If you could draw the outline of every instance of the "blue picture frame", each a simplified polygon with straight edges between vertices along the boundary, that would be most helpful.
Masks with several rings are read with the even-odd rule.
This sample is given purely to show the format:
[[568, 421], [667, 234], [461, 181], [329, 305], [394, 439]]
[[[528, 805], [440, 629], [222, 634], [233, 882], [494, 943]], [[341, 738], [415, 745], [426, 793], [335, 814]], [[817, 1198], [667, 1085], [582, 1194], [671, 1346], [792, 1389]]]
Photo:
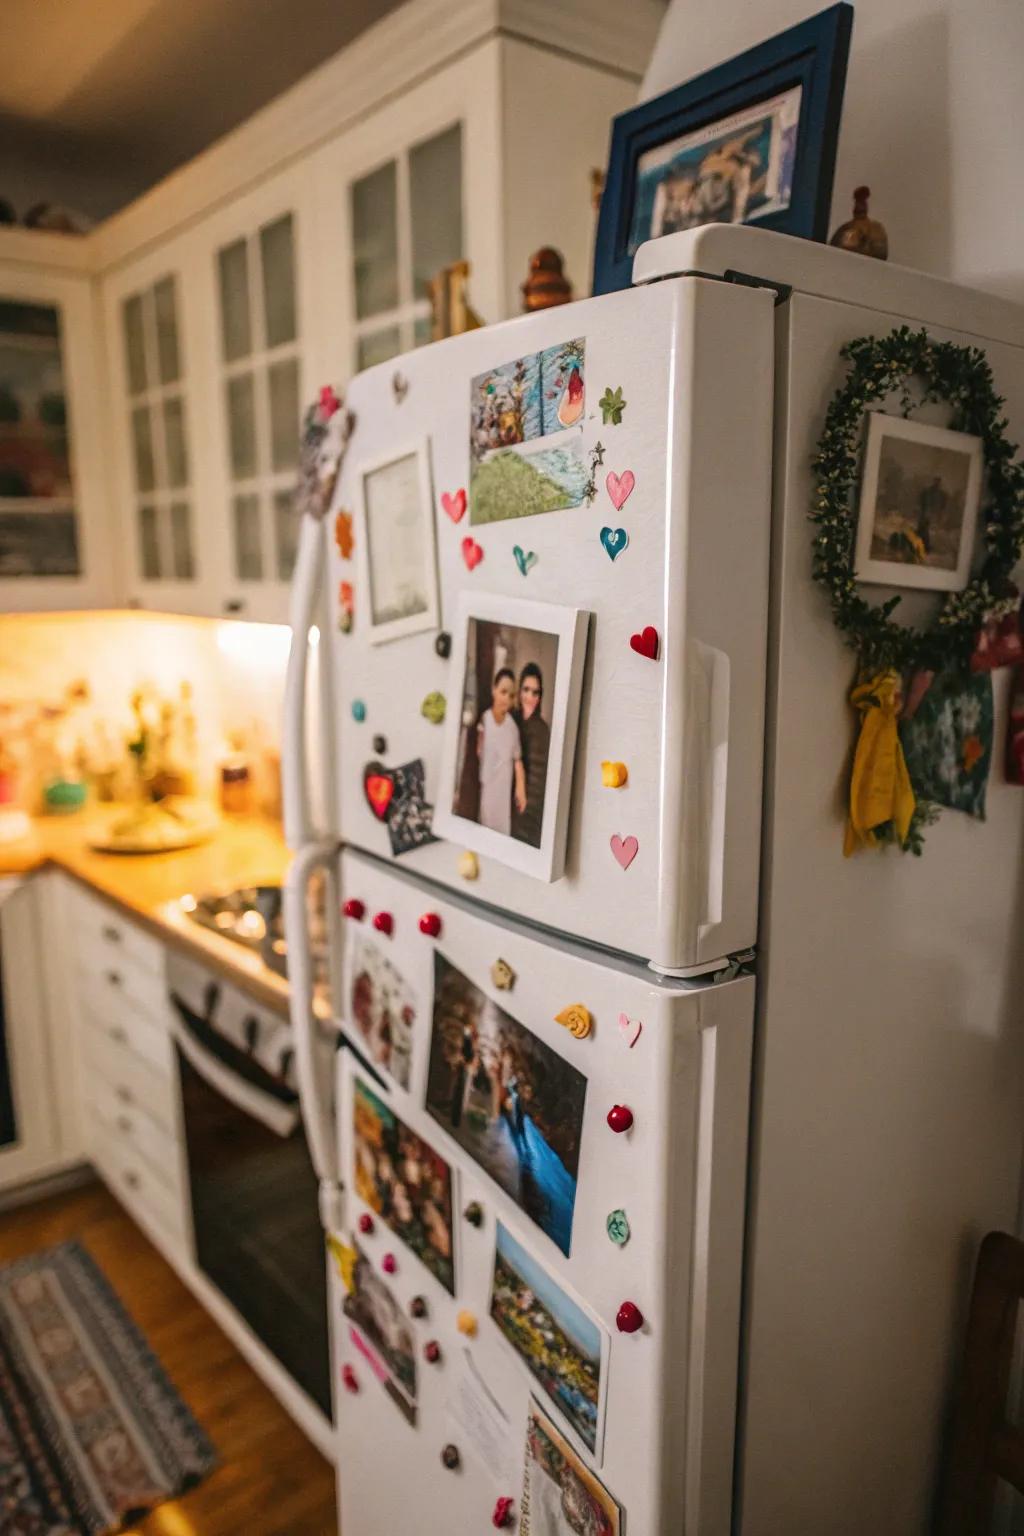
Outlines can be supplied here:
[[[853, 6], [841, 2], [696, 78], [617, 116], [613, 121], [607, 177], [601, 207], [595, 251], [593, 293], [597, 295], [629, 288], [635, 248], [654, 233], [711, 222], [747, 222], [763, 228], [816, 240], [827, 239], [836, 151], [853, 19]], [[736, 219], [728, 204], [713, 206], [729, 179], [704, 170], [716, 158], [721, 165], [743, 168], [733, 178], [758, 187], [762, 202], [750, 215]], [[664, 197], [660, 217], [644, 233], [644, 218], [656, 211], [657, 187], [670, 182], [679, 189], [671, 218], [666, 218]], [[776, 192], [773, 198], [763, 194], [769, 180], [767, 172], [757, 181], [751, 168], [764, 166], [771, 145]], [[727, 136], [750, 116], [743, 140]], [[647, 171], [641, 162], [660, 155], [662, 163]], [[760, 122], [752, 120], [763, 103], [767, 113]], [[714, 129], [723, 124], [721, 140], [715, 140]], [[709, 217], [700, 203], [713, 205]], [[703, 156], [698, 173], [691, 168]]]

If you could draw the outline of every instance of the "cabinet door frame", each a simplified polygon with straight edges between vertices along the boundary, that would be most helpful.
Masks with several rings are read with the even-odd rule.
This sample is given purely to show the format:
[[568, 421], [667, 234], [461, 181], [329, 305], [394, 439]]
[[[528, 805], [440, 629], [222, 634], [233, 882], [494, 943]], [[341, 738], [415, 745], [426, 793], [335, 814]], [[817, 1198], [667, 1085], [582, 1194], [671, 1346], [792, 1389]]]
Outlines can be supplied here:
[[[103, 293], [109, 391], [109, 440], [117, 523], [118, 587], [126, 606], [161, 612], [203, 616], [215, 612], [217, 541], [209, 522], [209, 488], [210, 431], [203, 403], [201, 320], [193, 301], [197, 279], [196, 242], [192, 233], [174, 238], [104, 278]], [[179, 392], [182, 399], [189, 473], [182, 499], [189, 500], [194, 571], [192, 577], [145, 579], [137, 507], [146, 497], [136, 489], [130, 421], [134, 398], [129, 388], [123, 315], [125, 301], [152, 290], [158, 282], [173, 275], [175, 282], [177, 335], [181, 361]], [[149, 402], [161, 398], [166, 386], [149, 386], [142, 397]], [[169, 491], [161, 488], [157, 499], [170, 500]]]
[[43, 980], [42, 930], [34, 881], [0, 881], [0, 984], [3, 994], [4, 1032], [17, 1138], [11, 1145], [0, 1149], [0, 1191], [46, 1174], [61, 1163], [61, 1132], [55, 1088], [54, 1048]]
[[[461, 124], [463, 254], [470, 264], [469, 299], [487, 323], [503, 317], [503, 273], [500, 45], [496, 39], [449, 64], [323, 146], [311, 159], [315, 186], [317, 280], [324, 299], [315, 360], [321, 376], [343, 386], [355, 373], [357, 323], [353, 269], [353, 240], [350, 185], [457, 123]], [[400, 208], [399, 259], [411, 259], [404, 242]]]
[[81, 574], [77, 576], [0, 578], [0, 612], [30, 612], [104, 608], [114, 602], [118, 591], [109, 555], [111, 520], [108, 515], [108, 484], [103, 451], [104, 432], [101, 327], [94, 280], [86, 274], [63, 273], [0, 261], [0, 295], [5, 299], [55, 308], [59, 311], [62, 370], [70, 427], [71, 470]]
[[[291, 577], [280, 579], [276, 573], [277, 550], [273, 503], [275, 493], [290, 494], [297, 480], [297, 469], [272, 470], [270, 459], [269, 365], [277, 348], [253, 347], [249, 354], [255, 387], [257, 473], [239, 484], [252, 485], [259, 496], [263, 573], [261, 579], [241, 579], [236, 568], [232, 499], [239, 491], [231, 475], [227, 378], [247, 371], [243, 360], [227, 363], [223, 357], [219, 252], [243, 239], [256, 261], [249, 266], [250, 323], [263, 302], [259, 232], [284, 217], [291, 215], [295, 292], [296, 338], [280, 345], [283, 359], [294, 356], [298, 363], [298, 393], [300, 416], [321, 382], [310, 366], [310, 352], [320, 321], [311, 250], [313, 238], [312, 180], [307, 159], [235, 199], [204, 221], [197, 232], [199, 279], [196, 301], [203, 311], [202, 370], [205, 392], [203, 406], [213, 432], [207, 512], [218, 532], [218, 594], [212, 611], [219, 617], [287, 623]], [[300, 422], [296, 421], [294, 434], [298, 446]]]

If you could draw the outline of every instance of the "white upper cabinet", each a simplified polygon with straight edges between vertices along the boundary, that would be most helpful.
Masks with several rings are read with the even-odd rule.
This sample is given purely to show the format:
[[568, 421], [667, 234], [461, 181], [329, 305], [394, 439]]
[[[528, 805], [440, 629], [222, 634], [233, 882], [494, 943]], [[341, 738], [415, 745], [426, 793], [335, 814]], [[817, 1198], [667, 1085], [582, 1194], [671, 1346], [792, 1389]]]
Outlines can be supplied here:
[[[463, 257], [471, 264], [467, 298], [486, 324], [517, 313], [529, 256], [541, 244], [560, 248], [578, 297], [589, 291], [593, 230], [589, 173], [606, 162], [611, 117], [634, 101], [664, 7], [652, 0], [409, 0], [194, 161], [73, 245], [19, 231], [22, 287], [6, 280], [5, 237], [0, 231], [0, 298], [51, 308], [36, 341], [49, 352], [69, 408], [71, 467], [45, 505], [0, 506], [0, 595], [10, 607], [87, 606], [116, 602], [181, 613], [285, 621], [297, 531], [293, 508], [302, 413], [324, 382], [343, 386], [352, 374], [430, 340], [429, 280]], [[41, 539], [32, 518], [50, 518], [46, 560], [65, 562], [68, 574], [32, 572]], [[0, 324], [0, 464], [12, 423], [2, 420], [5, 334]], [[58, 444], [57, 406], [47, 399], [38, 433]], [[93, 311], [93, 289], [102, 293], [102, 322]], [[47, 270], [79, 264], [81, 277]]]
[[172, 241], [107, 278], [105, 285], [105, 324], [107, 361], [111, 378], [109, 426], [113, 488], [119, 528], [121, 602], [150, 609], [198, 614], [209, 612], [216, 577], [207, 535], [202, 472], [204, 437], [198, 405], [198, 333], [189, 298], [195, 279], [194, 242], [186, 237]]
[[207, 405], [217, 442], [209, 489], [208, 512], [221, 530], [217, 614], [273, 621], [286, 621], [289, 584], [296, 552], [297, 523], [293, 508], [302, 412], [313, 387], [304, 357], [317, 320], [309, 271], [311, 228], [308, 167], [300, 167], [234, 202], [204, 225], [200, 233], [202, 282], [195, 298], [204, 311], [203, 377], [210, 393]]
[[[102, 386], [93, 283], [86, 272], [67, 271], [21, 259], [38, 253], [67, 262], [79, 254], [63, 237], [43, 237], [39, 248], [25, 232], [0, 232], [0, 612], [98, 608], [116, 600], [102, 446]], [[64, 252], [51, 243], [65, 240]]]
[[340, 384], [356, 372], [431, 340], [430, 280], [441, 268], [464, 258], [471, 262], [470, 301], [488, 318], [497, 317], [498, 291], [494, 279], [498, 252], [499, 186], [495, 171], [499, 141], [498, 57], [494, 45], [486, 44], [471, 57], [452, 62], [385, 105], [320, 150], [314, 157], [319, 291], [323, 294], [324, 325], [316, 362], [324, 378]]

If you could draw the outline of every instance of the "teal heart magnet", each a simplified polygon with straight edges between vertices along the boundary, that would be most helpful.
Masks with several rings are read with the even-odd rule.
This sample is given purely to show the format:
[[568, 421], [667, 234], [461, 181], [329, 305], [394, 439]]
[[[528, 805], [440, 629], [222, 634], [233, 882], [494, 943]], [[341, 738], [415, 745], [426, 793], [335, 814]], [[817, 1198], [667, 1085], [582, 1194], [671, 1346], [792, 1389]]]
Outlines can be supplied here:
[[606, 526], [601, 529], [600, 536], [601, 541], [610, 559], [614, 561], [617, 557], [626, 547], [629, 541], [627, 531], [623, 528], [612, 529]]
[[513, 554], [520, 573], [525, 577], [533, 566], [537, 563], [538, 557], [534, 551], [524, 551], [520, 545], [514, 545]]

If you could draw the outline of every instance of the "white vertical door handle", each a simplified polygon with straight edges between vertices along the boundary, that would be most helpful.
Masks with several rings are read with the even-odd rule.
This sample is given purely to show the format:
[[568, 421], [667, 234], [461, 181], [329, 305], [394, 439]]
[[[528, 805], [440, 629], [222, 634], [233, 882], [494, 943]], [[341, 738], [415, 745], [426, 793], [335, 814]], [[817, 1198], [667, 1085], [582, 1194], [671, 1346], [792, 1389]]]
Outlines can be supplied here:
[[290, 848], [297, 852], [314, 839], [306, 755], [305, 709], [308, 671], [309, 635], [314, 619], [319, 586], [324, 538], [322, 521], [306, 514], [300, 521], [299, 540], [290, 596], [290, 622], [292, 634], [285, 679], [282, 756], [283, 804], [285, 838]]
[[314, 1011], [313, 968], [310, 951], [307, 894], [310, 875], [318, 865], [329, 868], [328, 890], [334, 889], [332, 866], [339, 846], [331, 841], [309, 842], [298, 850], [289, 868], [284, 887], [284, 915], [288, 960], [289, 1001], [298, 1089], [311, 1160], [321, 1184], [321, 1205], [328, 1189], [335, 1190], [340, 1176], [334, 1118], [334, 1070], [335, 1042], [330, 1033], [322, 1029]]

